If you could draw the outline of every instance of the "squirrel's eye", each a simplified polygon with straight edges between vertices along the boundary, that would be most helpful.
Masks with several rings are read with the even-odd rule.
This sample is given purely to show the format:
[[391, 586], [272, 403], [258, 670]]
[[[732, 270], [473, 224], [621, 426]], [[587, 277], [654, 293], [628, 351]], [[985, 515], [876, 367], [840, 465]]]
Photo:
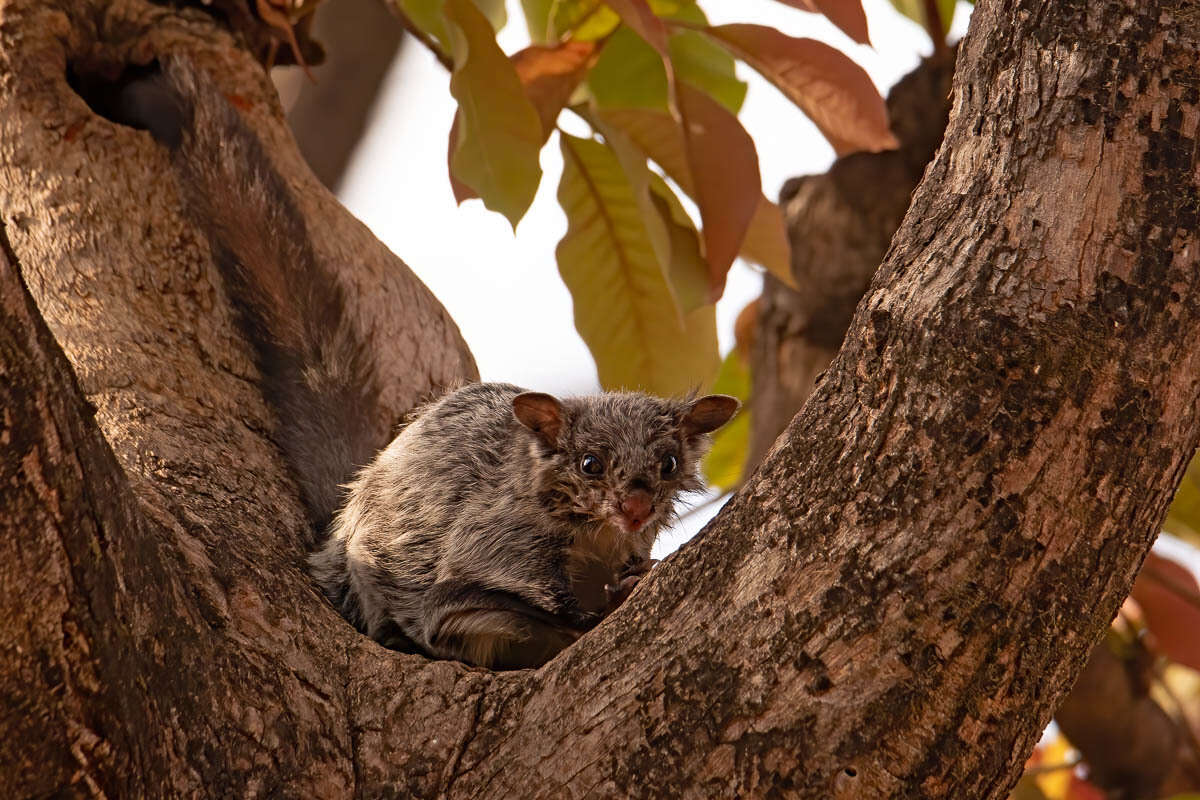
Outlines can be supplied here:
[[663, 457], [661, 464], [661, 472], [663, 476], [669, 476], [675, 473], [678, 468], [678, 463], [676, 457], [672, 454], [668, 454]]
[[582, 459], [580, 463], [580, 468], [583, 473], [594, 476], [604, 473], [604, 466], [600, 459], [591, 454], [587, 454]]

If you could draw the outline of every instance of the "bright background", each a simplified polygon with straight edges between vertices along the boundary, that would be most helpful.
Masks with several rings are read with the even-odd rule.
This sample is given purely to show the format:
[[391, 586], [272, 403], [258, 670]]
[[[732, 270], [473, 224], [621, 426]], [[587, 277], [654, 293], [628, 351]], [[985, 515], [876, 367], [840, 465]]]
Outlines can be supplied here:
[[[477, 199], [456, 207], [446, 173], [447, 138], [456, 106], [448, 91], [449, 74], [422, 46], [409, 39], [386, 80], [367, 132], [348, 168], [340, 194], [344, 204], [419, 275], [458, 324], [477, 361], [482, 379], [508, 381], [533, 389], [567, 395], [599, 391], [594, 363], [573, 324], [571, 299], [558, 274], [553, 251], [567, 226], [555, 196], [561, 169], [561, 154], [553, 144], [543, 148], [541, 163], [544, 173], [534, 204], [515, 232], [501, 215], [487, 211]], [[866, 70], [883, 94], [932, 50], [924, 30], [897, 13], [886, 0], [864, 0], [873, 48], [856, 44], [820, 16], [799, 11], [773, 0], [711, 0], [703, 5], [712, 23], [753, 22], [772, 26], [790, 35], [816, 38], [842, 50]], [[738, 63], [738, 77], [750, 84], [740, 118], [756, 143], [765, 195], [774, 198], [787, 178], [826, 171], [834, 158], [833, 151], [808, 118], [754, 71]], [[722, 355], [732, 347], [736, 314], [761, 292], [760, 274], [739, 260], [731, 270], [725, 294], [716, 309]], [[654, 555], [661, 558], [692, 536], [719, 508], [710, 503], [661, 536]], [[498, 37], [502, 49], [510, 54], [530, 44], [519, 2], [509, 0], [509, 21]], [[951, 36], [954, 40], [964, 34], [971, 6], [959, 1]], [[569, 130], [573, 120], [565, 113], [560, 120]]]

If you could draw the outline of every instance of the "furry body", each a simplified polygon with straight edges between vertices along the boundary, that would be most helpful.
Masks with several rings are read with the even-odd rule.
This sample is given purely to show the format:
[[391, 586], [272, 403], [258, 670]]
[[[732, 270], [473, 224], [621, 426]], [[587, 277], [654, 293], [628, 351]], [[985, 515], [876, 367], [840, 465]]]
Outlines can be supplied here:
[[[348, 501], [334, 521], [328, 544], [311, 558], [315, 577], [334, 602], [370, 636], [384, 641], [400, 633], [424, 652], [484, 664], [522, 666], [543, 662], [545, 636], [565, 644], [596, 623], [608, 610], [605, 589], [648, 561], [652, 544], [679, 491], [700, 489], [694, 468], [708, 437], [685, 437], [681, 425], [690, 405], [632, 392], [563, 400], [568, 422], [553, 448], [514, 417], [513, 401], [523, 390], [509, 384], [477, 384], [459, 390], [426, 407], [351, 484]], [[661, 511], [635, 531], [625, 531], [609, 520], [625, 487], [635, 485], [654, 488], [652, 505]], [[604, 459], [605, 475], [593, 478], [578, 471], [576, 463], [585, 452]], [[668, 453], [687, 466], [672, 481], [661, 478], [661, 463]], [[498, 598], [513, 599], [545, 614], [523, 614]], [[484, 626], [492, 636], [469, 635]]]

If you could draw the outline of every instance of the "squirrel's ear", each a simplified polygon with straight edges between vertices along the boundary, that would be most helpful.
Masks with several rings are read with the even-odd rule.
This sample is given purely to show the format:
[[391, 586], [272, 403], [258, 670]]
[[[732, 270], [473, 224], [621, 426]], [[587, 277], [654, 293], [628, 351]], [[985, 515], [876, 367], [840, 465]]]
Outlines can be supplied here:
[[708, 395], [691, 402], [683, 418], [682, 425], [685, 435], [690, 436], [708, 433], [721, 427], [734, 415], [740, 406], [739, 400], [729, 395]]
[[558, 438], [563, 426], [564, 414], [561, 402], [551, 395], [537, 392], [526, 392], [513, 397], [512, 404], [515, 417], [520, 423], [534, 432], [548, 445], [552, 447], [557, 446]]

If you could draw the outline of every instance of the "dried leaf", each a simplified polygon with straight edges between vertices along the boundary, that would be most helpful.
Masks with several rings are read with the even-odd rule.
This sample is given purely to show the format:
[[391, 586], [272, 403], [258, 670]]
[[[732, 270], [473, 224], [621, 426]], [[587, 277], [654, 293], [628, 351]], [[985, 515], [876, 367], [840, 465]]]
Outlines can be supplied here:
[[672, 308], [674, 301], [647, 234], [642, 214], [624, 170], [611, 150], [600, 143], [563, 134], [559, 136], [565, 165], [557, 196], [568, 220], [568, 228], [556, 251], [560, 272], [573, 297], [576, 327], [594, 355], [601, 383], [606, 389], [637, 388], [661, 394], [678, 394], [709, 383], [718, 366], [714, 308], [710, 305], [679, 318]]
[[694, 198], [700, 210], [705, 258], [708, 263], [711, 290], [710, 300], [714, 302], [722, 295], [727, 273], [742, 244], [761, 195], [758, 159], [753, 142], [735, 116], [706, 94], [681, 83], [676, 87], [676, 99], [684, 133], [685, 151], [695, 190]]
[[707, 28], [707, 33], [726, 45], [739, 57], [769, 80], [810, 117], [840, 155], [862, 150], [877, 152], [897, 147], [898, 143], [889, 128], [885, 103], [864, 70], [839, 51], [823, 43], [811, 39], [793, 38], [765, 25], [731, 24]]
[[662, 19], [657, 16], [645, 0], [606, 0], [608, 6], [619, 15], [621, 21], [632, 29], [649, 44], [665, 59], [669, 59], [668, 30]]
[[451, 94], [459, 101], [459, 112], [455, 120], [450, 160], [452, 177], [478, 194], [488, 208], [503, 213], [514, 227], [532, 202], [541, 176], [538, 154], [543, 141], [541, 122], [512, 64], [496, 44], [492, 28], [486, 17], [470, 0], [446, 0], [445, 15], [455, 66], [450, 83]]
[[532, 45], [512, 55], [511, 61], [529, 99], [537, 111], [542, 125], [542, 142], [548, 139], [555, 126], [559, 114], [593, 63], [596, 47], [595, 43], [580, 41], [566, 41], [554, 46]]
[[779, 0], [786, 4], [799, 9], [824, 15], [835, 25], [855, 41], [861, 44], [870, 44], [865, 14], [862, 8], [861, 0]]
[[1173, 660], [1195, 669], [1200, 669], [1200, 604], [1200, 586], [1190, 571], [1178, 563], [1152, 552], [1147, 557], [1130, 593], [1141, 608], [1148, 628], [1157, 642], [1160, 650]]

